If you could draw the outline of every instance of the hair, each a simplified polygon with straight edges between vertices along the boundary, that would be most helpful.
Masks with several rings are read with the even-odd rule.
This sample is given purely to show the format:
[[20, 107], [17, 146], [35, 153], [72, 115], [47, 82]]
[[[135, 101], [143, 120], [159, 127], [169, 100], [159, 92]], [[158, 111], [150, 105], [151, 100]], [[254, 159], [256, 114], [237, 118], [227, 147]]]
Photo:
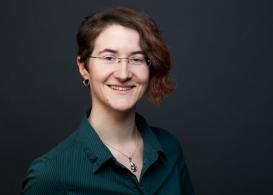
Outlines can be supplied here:
[[154, 105], [160, 105], [162, 98], [175, 89], [175, 84], [170, 80], [169, 73], [172, 65], [169, 51], [164, 41], [163, 40], [158, 27], [151, 17], [141, 12], [132, 9], [119, 7], [120, 8], [113, 8], [102, 11], [86, 17], [80, 26], [77, 35], [78, 51], [78, 55], [80, 58], [80, 62], [84, 63], [84, 64], [87, 69], [87, 64], [90, 54], [93, 52], [95, 41], [98, 36], [103, 30], [111, 25], [119, 25], [136, 30], [140, 36], [140, 46], [151, 62], [150, 71], [150, 76], [147, 91], [148, 100]]

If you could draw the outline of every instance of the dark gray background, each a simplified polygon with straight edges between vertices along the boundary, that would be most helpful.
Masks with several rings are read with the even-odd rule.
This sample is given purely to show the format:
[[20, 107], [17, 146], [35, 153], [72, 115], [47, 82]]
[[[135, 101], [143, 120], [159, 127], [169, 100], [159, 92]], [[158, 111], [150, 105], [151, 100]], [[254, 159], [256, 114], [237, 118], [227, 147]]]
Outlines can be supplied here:
[[174, 65], [172, 76], [177, 83], [177, 90], [166, 99], [160, 108], [154, 108], [144, 100], [138, 107], [139, 112], [143, 114], [151, 124], [168, 129], [180, 138], [189, 167], [196, 192], [200, 195], [243, 195], [273, 195], [273, 159], [272, 155], [273, 137], [273, 113], [273, 81], [272, 77], [273, 53], [273, 8], [270, 1], [215, 0], [167, 1], [108, 1], [104, 0], [74, 1], [70, 0], [56, 1], [12, 0], [7, 2], [1, 1], [0, 11], [1, 23], [0, 41], [1, 55], [0, 61], [1, 67], [1, 114], [0, 121], [1, 135], [0, 139], [1, 157], [1, 194], [18, 194], [27, 168], [32, 160], [47, 151], [73, 131], [78, 125], [90, 102], [87, 90], [83, 87], [76, 66], [75, 59], [77, 50], [75, 38], [78, 26], [84, 17], [92, 12], [111, 6], [123, 5], [145, 11], [156, 20], [171, 51]]

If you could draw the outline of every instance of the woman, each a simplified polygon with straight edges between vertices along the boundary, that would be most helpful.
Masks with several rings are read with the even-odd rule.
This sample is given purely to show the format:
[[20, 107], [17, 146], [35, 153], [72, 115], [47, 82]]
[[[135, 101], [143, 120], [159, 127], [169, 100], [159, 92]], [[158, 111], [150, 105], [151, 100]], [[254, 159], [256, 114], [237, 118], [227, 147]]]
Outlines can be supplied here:
[[149, 126], [143, 117], [136, 113], [135, 109], [138, 101], [146, 94], [151, 103], [159, 105], [162, 98], [174, 89], [174, 84], [169, 80], [170, 60], [170, 55], [160, 35], [158, 28], [151, 18], [140, 12], [126, 8], [112, 8], [85, 18], [80, 27], [77, 38], [79, 48], [77, 62], [84, 85], [89, 88], [92, 99], [92, 108], [83, 119], [79, 128], [65, 140], [52, 150], [43, 156], [35, 160], [28, 171], [28, 175], [23, 185], [23, 194], [28, 195], [37, 194], [45, 194], [49, 195], [62, 194], [74, 195], [89, 194], [181, 194], [189, 195], [194, 194], [179, 142], [175, 137], [165, 130]]

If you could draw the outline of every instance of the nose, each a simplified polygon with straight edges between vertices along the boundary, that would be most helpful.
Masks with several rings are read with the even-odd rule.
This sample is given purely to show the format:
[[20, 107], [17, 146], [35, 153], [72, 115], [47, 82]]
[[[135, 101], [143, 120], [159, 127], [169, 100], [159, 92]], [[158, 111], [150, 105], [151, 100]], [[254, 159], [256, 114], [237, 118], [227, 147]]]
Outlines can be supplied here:
[[121, 59], [119, 63], [118, 68], [115, 72], [115, 76], [119, 81], [123, 82], [128, 80], [131, 79], [132, 75], [132, 73], [129, 68], [128, 59]]

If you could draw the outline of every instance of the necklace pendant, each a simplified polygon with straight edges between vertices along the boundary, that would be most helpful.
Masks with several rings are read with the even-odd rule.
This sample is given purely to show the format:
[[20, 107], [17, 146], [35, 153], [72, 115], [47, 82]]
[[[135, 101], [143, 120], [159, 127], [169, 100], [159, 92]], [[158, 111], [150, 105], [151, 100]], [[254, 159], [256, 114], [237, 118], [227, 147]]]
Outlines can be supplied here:
[[132, 158], [129, 158], [130, 168], [132, 172], [136, 172], [137, 170], [137, 166], [136, 165], [132, 160]]

